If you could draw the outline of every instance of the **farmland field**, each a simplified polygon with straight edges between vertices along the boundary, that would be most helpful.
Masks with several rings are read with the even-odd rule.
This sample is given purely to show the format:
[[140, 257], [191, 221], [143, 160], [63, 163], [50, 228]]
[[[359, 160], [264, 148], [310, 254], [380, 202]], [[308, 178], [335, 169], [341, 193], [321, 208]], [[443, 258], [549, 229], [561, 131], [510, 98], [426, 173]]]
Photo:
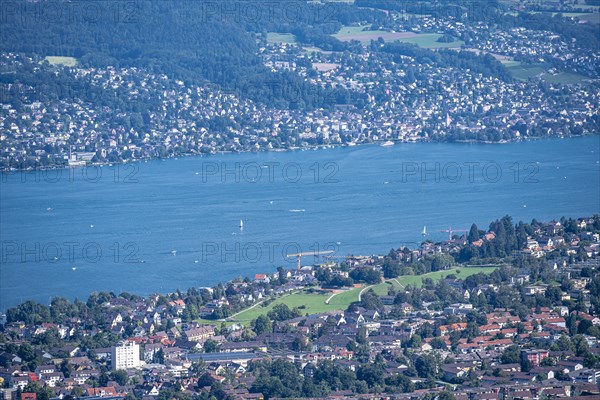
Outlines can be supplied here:
[[457, 41], [450, 43], [436, 42], [443, 35], [434, 33], [395, 32], [391, 32], [378, 30], [370, 30], [363, 26], [347, 26], [341, 28], [339, 32], [333, 35], [339, 40], [346, 41], [357, 40], [364, 44], [368, 44], [371, 40], [375, 40], [381, 38], [388, 42], [398, 41], [415, 44], [425, 48], [457, 48], [465, 43], [461, 41]]
[[589, 78], [579, 74], [570, 72], [561, 72], [555, 75], [544, 74], [542, 78], [545, 81], [553, 83], [572, 84], [578, 83]]
[[[588, 22], [597, 24], [600, 23], [600, 14], [596, 12], [597, 13], [575, 12], [564, 12], [566, 13], [562, 13], [563, 17], [577, 18], [578, 19], [584, 21], [588, 21]], [[552, 15], [553, 17], [557, 15], [559, 13], [553, 13]], [[536, 12], [531, 12], [534, 13]]]
[[595, 12], [597, 13], [580, 13], [578, 17], [580, 20], [585, 21], [589, 21], [589, 23], [598, 24], [600, 24], [600, 13]]
[[500, 60], [500, 61], [506, 68], [517, 67], [521, 65], [521, 63], [520, 61], [508, 60]]
[[510, 71], [514, 78], [521, 80], [527, 80], [528, 78], [536, 76], [544, 73], [546, 69], [540, 65], [520, 65], [508, 67], [509, 72]]
[[335, 37], [339, 40], [344, 41], [358, 40], [363, 43], [368, 43], [372, 40], [376, 40], [380, 37], [387, 41], [392, 41], [404, 38], [408, 38], [418, 35], [411, 32], [390, 32], [378, 30], [364, 30], [367, 28], [363, 26], [348, 26], [346, 27], [342, 27], [339, 32], [333, 35]]
[[267, 39], [268, 43], [285, 43], [292, 44], [296, 43], [296, 40], [294, 34], [284, 33], [268, 32], [267, 35]]
[[580, 74], [569, 72], [560, 72], [554, 75], [546, 73], [547, 68], [543, 65], [537, 64], [515, 64], [517, 65], [504, 64], [507, 68], [516, 79], [522, 80], [526, 80], [531, 77], [538, 76], [542, 78], [545, 81], [552, 83], [573, 84], [581, 82], [589, 78]]
[[472, 48], [464, 48], [464, 50], [472, 52], [478, 55], [483, 54], [481, 53], [488, 54], [489, 54], [495, 58], [503, 64], [507, 68], [521, 65], [521, 61], [515, 61], [512, 57], [505, 55], [498, 54], [482, 51], [480, 49]]
[[307, 53], [311, 53], [314, 52], [326, 54], [333, 54], [334, 52], [321, 49], [322, 48], [311, 46], [303, 46], [303, 51]]
[[421, 47], [426, 48], [457, 48], [463, 45], [465, 43], [459, 40], [449, 43], [436, 42], [443, 35], [435, 33], [424, 33], [422, 34], [414, 34], [414, 36], [399, 39], [399, 41], [409, 43], [415, 44]]
[[54, 56], [47, 56], [46, 55], [45, 60], [52, 65], [63, 65], [71, 67], [76, 65], [77, 63], [77, 59], [72, 57]]
[[315, 69], [319, 71], [324, 72], [330, 71], [340, 67], [340, 64], [334, 63], [313, 63], [312, 66]]

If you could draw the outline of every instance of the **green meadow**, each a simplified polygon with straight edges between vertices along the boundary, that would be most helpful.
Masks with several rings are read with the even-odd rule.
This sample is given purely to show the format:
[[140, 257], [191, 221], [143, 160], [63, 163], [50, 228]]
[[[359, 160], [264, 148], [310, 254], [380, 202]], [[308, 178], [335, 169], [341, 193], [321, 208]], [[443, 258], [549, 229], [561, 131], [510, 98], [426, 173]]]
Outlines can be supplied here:
[[294, 35], [289, 33], [268, 32], [267, 35], [267, 42], [270, 43], [281, 43], [294, 44], [296, 43], [296, 39]]
[[335, 294], [323, 291], [301, 291], [284, 295], [273, 300], [245, 310], [235, 316], [228, 319], [228, 323], [238, 322], [247, 325], [259, 316], [266, 314], [278, 304], [285, 304], [291, 308], [298, 307], [303, 314], [316, 314], [336, 310], [346, 310], [351, 303], [358, 301], [360, 294], [372, 289], [378, 295], [386, 295], [391, 287], [396, 291], [403, 290], [406, 285], [422, 286], [424, 277], [437, 281], [454, 273], [459, 280], [478, 273], [484, 273], [488, 274], [494, 271], [497, 267], [461, 267], [442, 271], [438, 271], [418, 276], [401, 276], [376, 285], [370, 285], [352, 288]]

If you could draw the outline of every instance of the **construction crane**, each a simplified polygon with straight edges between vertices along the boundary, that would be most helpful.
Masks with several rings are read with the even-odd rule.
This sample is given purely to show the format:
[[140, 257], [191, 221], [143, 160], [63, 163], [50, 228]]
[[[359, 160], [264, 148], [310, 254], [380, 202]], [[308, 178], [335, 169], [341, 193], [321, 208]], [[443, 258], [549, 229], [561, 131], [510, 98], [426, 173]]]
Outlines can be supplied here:
[[309, 256], [313, 256], [316, 258], [320, 256], [321, 255], [326, 255], [334, 253], [333, 249], [328, 251], [307, 252], [306, 252], [290, 254], [286, 255], [286, 257], [296, 257], [297, 259], [297, 268], [300, 269], [301, 267], [301, 257]]
[[463, 230], [459, 229], [458, 230], [452, 229], [451, 225], [448, 230], [442, 230], [439, 232], [444, 232], [449, 234], [449, 240], [452, 240], [453, 233], [462, 232], [467, 232], [467, 230]]

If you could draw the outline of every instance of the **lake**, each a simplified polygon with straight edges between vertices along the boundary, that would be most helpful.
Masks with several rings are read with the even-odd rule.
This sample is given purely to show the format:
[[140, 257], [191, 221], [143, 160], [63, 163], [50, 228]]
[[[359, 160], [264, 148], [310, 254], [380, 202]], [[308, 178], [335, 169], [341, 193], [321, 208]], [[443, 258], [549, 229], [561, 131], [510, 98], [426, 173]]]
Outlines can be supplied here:
[[[402, 144], [386, 147], [375, 145], [301, 151], [215, 155], [66, 170], [15, 173], [2, 175], [0, 203], [1, 227], [0, 312], [29, 298], [45, 303], [55, 296], [86, 299], [90, 292], [103, 290], [141, 294], [172, 291], [193, 286], [210, 286], [236, 277], [274, 271], [278, 265], [295, 268], [297, 259], [286, 254], [332, 250], [331, 256], [383, 253], [403, 245], [416, 247], [426, 226], [428, 240], [444, 240], [450, 227], [459, 234], [474, 222], [483, 230], [492, 221], [508, 214], [516, 221], [546, 220], [591, 215], [600, 211], [600, 136], [579, 138], [543, 140], [498, 145], [430, 143]], [[314, 263], [314, 256], [302, 257], [302, 265]]]

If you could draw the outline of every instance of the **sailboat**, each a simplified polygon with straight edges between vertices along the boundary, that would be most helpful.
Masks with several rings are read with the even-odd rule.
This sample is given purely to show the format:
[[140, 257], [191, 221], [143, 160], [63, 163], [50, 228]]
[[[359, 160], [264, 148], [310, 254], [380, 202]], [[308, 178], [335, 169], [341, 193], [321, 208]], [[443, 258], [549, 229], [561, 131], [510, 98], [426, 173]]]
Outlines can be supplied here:
[[239, 228], [242, 229], [243, 229], [243, 220], [240, 219], [240, 221]]
[[425, 237], [427, 235], [426, 226], [423, 227], [422, 236]]

